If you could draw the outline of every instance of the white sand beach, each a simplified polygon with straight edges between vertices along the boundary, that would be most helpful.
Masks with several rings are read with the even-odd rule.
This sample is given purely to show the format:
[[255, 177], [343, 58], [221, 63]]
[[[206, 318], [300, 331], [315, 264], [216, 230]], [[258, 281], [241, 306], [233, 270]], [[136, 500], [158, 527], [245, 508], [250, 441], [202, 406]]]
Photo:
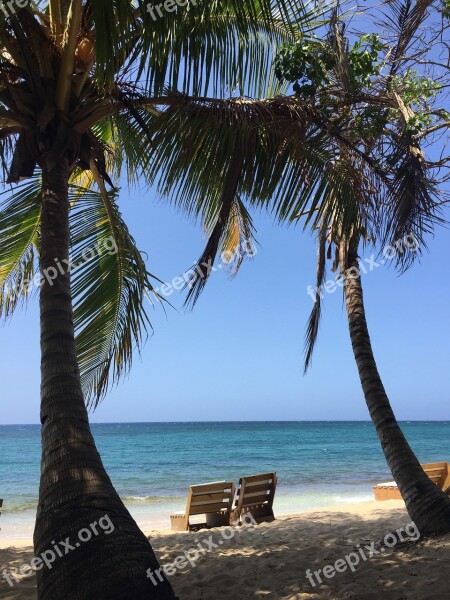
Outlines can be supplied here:
[[[402, 501], [375, 502], [371, 501], [303, 512], [295, 515], [281, 516], [274, 522], [238, 530], [226, 529], [202, 530], [196, 533], [172, 533], [166, 530], [147, 531], [162, 565], [168, 565], [198, 543], [205, 549], [206, 554], [169, 576], [181, 600], [224, 600], [230, 598], [237, 600], [267, 599], [282, 600], [324, 599], [341, 600], [445, 600], [449, 597], [447, 576], [450, 564], [450, 535], [435, 539], [403, 542], [381, 552], [379, 541], [392, 531], [402, 529], [410, 534], [413, 530]], [[1, 570], [29, 563], [32, 557], [31, 540], [4, 540], [0, 539], [0, 560]], [[11, 587], [0, 577], [0, 599], [5, 600], [36, 600], [35, 576], [23, 580]], [[356, 563], [358, 550], [361, 559], [352, 572], [345, 557], [355, 553], [348, 561]], [[327, 570], [328, 578], [323, 575], [325, 565], [336, 565], [341, 572]], [[306, 576], [307, 569], [311, 569], [313, 586]], [[320, 585], [313, 574], [319, 569]], [[378, 552], [369, 558], [371, 552]]]

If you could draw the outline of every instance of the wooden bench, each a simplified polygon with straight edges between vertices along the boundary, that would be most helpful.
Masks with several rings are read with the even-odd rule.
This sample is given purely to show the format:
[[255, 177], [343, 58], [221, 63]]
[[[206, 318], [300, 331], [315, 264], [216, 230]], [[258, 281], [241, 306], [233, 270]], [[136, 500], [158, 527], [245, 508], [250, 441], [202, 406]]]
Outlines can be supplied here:
[[264, 473], [262, 474], [244, 477], [240, 479], [233, 511], [233, 517], [236, 522], [240, 522], [244, 514], [249, 513], [257, 523], [273, 521], [275, 519], [273, 511], [273, 504], [277, 482], [277, 477], [276, 473]]
[[[448, 462], [439, 462], [420, 465], [433, 482], [440, 487], [440, 489], [446, 493], [450, 493], [450, 466]], [[388, 482], [386, 483], [381, 483], [375, 486], [374, 487], [375, 500], [379, 501], [395, 499], [403, 499], [395, 482]]]
[[[197, 530], [205, 527], [208, 528], [229, 525], [231, 514], [231, 510], [235, 492], [235, 486], [233, 482], [226, 482], [222, 481], [190, 486], [188, 494], [186, 509], [184, 512], [179, 512], [171, 515], [171, 528], [175, 531], [186, 531]], [[190, 516], [205, 515], [205, 520], [201, 522], [190, 522]]]

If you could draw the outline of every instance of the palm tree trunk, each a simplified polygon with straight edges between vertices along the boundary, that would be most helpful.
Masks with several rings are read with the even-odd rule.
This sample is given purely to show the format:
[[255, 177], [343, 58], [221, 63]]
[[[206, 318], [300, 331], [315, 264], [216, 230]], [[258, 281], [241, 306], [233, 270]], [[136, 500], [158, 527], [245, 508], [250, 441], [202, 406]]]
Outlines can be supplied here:
[[341, 269], [345, 274], [345, 296], [351, 341], [366, 402], [389, 467], [406, 505], [409, 514], [422, 534], [446, 532], [450, 530], [450, 499], [429, 478], [424, 472], [398, 424], [381, 380], [374, 357], [366, 319], [357, 252], [351, 248], [346, 256], [341, 247]]
[[41, 343], [41, 397], [42, 457], [38, 512], [34, 536], [35, 556], [44, 559], [44, 565], [37, 564], [38, 600], [170, 600], [176, 599], [166, 578], [156, 587], [145, 572], [150, 568], [154, 571], [160, 568], [149, 542], [139, 529], [117, 494], [105, 470], [91, 434], [81, 386], [75, 348], [70, 276], [65, 266], [69, 251], [68, 194], [69, 165], [67, 158], [62, 157], [58, 165], [50, 171], [43, 169], [41, 246], [41, 273], [44, 277], [40, 292]]

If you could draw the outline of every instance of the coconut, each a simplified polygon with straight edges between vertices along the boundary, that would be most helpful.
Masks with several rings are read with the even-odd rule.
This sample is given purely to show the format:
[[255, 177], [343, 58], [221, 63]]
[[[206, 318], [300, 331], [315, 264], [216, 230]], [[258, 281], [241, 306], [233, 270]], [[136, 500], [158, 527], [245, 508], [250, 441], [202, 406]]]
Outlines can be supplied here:
[[88, 38], [83, 38], [79, 43], [77, 47], [76, 54], [77, 57], [80, 62], [87, 63], [91, 62], [94, 56], [94, 44], [92, 40]]

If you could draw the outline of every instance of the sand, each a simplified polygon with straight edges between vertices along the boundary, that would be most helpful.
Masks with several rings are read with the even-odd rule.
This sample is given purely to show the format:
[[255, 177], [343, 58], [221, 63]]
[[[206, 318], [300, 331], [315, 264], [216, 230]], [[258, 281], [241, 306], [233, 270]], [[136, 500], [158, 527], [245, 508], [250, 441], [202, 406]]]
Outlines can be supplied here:
[[[169, 577], [181, 600], [260, 600], [269, 599], [284, 600], [323, 599], [342, 600], [447, 600], [450, 596], [448, 577], [450, 566], [450, 535], [428, 540], [407, 541], [406, 531], [417, 537], [401, 500], [352, 504], [280, 517], [274, 522], [253, 527], [206, 530], [195, 533], [171, 533], [167, 531], [148, 532], [162, 564], [170, 563], [179, 557], [179, 564], [186, 561], [184, 553], [198, 543], [208, 551], [196, 560], [191, 552], [192, 565], [183, 566]], [[14, 540], [15, 547], [8, 547], [8, 540], [2, 540], [0, 552], [0, 568], [18, 566], [32, 559], [32, 549], [26, 545], [30, 540]], [[0, 599], [5, 600], [36, 600], [35, 577], [25, 579], [11, 588], [0, 578]], [[401, 528], [404, 540], [390, 549], [380, 550], [385, 541], [391, 545], [395, 540], [391, 537], [384, 539], [385, 534]], [[332, 576], [332, 566], [327, 569], [328, 579], [320, 571], [321, 585], [312, 573], [327, 566], [335, 564], [339, 571]], [[350, 569], [345, 557], [351, 562], [356, 562], [359, 551], [360, 564]], [[311, 569], [313, 586], [304, 573]], [[371, 552], [379, 552], [369, 558]], [[362, 552], [368, 559], [362, 560]], [[370, 544], [381, 540], [381, 544]]]

